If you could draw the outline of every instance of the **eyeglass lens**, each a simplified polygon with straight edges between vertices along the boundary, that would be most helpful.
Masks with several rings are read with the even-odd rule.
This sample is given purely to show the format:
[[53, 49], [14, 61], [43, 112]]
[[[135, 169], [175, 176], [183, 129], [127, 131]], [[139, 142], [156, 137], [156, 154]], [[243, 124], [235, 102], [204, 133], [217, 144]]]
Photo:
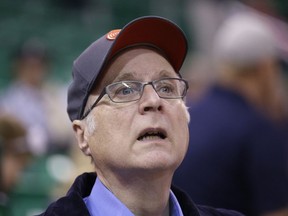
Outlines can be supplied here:
[[115, 102], [125, 102], [132, 101], [140, 99], [141, 96], [146, 85], [152, 85], [155, 90], [159, 96], [159, 97], [168, 99], [171, 98], [180, 98], [184, 96], [186, 88], [186, 84], [183, 80], [176, 78], [165, 78], [167, 79], [163, 79], [145, 83], [136, 81], [124, 81], [111, 84], [106, 87], [106, 91], [111, 100]]

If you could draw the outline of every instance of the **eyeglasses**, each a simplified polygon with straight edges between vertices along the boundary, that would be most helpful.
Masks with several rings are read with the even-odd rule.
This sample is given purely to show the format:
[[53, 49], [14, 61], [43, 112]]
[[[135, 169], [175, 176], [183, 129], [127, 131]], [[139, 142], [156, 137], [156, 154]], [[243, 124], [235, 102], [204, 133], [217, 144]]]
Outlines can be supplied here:
[[160, 98], [169, 99], [179, 99], [185, 97], [188, 87], [188, 83], [186, 80], [179, 78], [163, 78], [161, 79], [148, 82], [132, 81], [122, 81], [113, 83], [106, 86], [102, 91], [97, 99], [90, 108], [90, 109], [85, 112], [81, 119], [84, 119], [91, 111], [97, 104], [102, 98], [106, 93], [110, 99], [110, 100], [116, 103], [123, 103], [135, 101], [139, 100], [143, 93], [145, 85], [152, 85], [152, 86]]

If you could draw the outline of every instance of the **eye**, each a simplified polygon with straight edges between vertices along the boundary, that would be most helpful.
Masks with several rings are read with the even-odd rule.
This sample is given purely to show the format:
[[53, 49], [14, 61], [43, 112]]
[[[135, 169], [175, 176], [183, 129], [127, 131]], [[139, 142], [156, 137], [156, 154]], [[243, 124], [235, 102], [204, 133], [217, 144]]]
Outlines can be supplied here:
[[133, 93], [134, 91], [132, 88], [128, 87], [123, 87], [117, 90], [117, 92], [118, 96], [119, 94], [124, 95], [128, 95]]
[[159, 83], [158, 87], [157, 85], [157, 91], [159, 95], [160, 93], [160, 96], [173, 96], [175, 93], [175, 87], [172, 83], [166, 82], [161, 82], [163, 83]]
[[164, 86], [162, 87], [157, 91], [163, 93], [168, 94], [172, 92], [172, 90], [170, 86]]
[[123, 102], [135, 100], [140, 96], [141, 88], [142, 84], [138, 82], [134, 81], [121, 81], [123, 82], [119, 82], [111, 84], [106, 90], [106, 92], [109, 96], [112, 101], [117, 102]]
[[122, 96], [125, 96], [132, 95], [137, 93], [137, 87], [134, 83], [122, 82], [121, 84], [117, 85], [117, 89], [115, 89], [115, 95], [120, 96], [118, 97]]

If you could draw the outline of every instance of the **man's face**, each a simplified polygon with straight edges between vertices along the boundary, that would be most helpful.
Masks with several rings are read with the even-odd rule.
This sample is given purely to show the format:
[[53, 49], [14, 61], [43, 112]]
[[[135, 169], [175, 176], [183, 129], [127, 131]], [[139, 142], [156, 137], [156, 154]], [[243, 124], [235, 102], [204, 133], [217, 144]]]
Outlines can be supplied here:
[[[188, 114], [184, 103], [182, 99], [163, 99], [159, 97], [151, 85], [146, 85], [142, 96], [139, 101], [128, 102], [124, 103], [113, 103], [106, 94], [89, 115], [86, 123], [90, 121], [95, 122], [95, 129], [89, 131], [87, 124], [84, 132], [88, 147], [85, 152], [93, 157], [98, 175], [105, 174], [105, 172], [116, 173], [114, 172], [141, 171], [145, 170], [156, 171], [169, 171], [173, 173], [183, 159], [188, 147]], [[115, 59], [107, 68], [104, 76], [97, 91], [98, 96], [103, 87], [114, 82], [125, 80], [146, 81], [156, 80], [165, 77], [177, 77], [176, 73], [168, 61], [159, 54], [151, 49], [139, 48], [133, 48], [124, 52]], [[93, 96], [93, 100], [97, 99]]]

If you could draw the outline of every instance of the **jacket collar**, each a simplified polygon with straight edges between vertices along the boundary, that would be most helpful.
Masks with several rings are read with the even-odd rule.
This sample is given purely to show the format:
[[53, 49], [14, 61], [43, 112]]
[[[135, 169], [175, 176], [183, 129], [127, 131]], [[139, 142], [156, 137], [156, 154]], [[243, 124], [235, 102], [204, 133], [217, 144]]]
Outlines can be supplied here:
[[[88, 196], [90, 193], [97, 177], [95, 173], [84, 173], [76, 178], [70, 189], [65, 197], [61, 198], [49, 206], [46, 212], [41, 215], [44, 216], [61, 216], [80, 216], [78, 215], [85, 216], [90, 216], [89, 212], [84, 202], [83, 203], [83, 198]], [[172, 186], [172, 190], [176, 197], [181, 207], [182, 211], [185, 216], [200, 216], [200, 215], [196, 206], [192, 201], [187, 194], [182, 191], [174, 186]]]

